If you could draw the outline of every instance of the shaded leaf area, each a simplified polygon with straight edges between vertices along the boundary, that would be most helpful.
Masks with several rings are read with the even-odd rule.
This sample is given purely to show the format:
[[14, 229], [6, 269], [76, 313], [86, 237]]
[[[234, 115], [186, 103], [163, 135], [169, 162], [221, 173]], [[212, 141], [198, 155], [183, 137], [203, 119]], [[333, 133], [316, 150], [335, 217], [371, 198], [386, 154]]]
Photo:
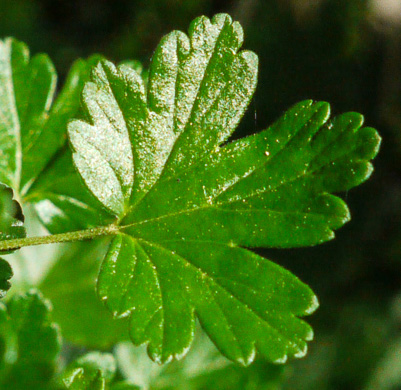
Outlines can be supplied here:
[[52, 322], [50, 301], [45, 300], [39, 292], [33, 290], [25, 294], [17, 294], [8, 302], [7, 307], [1, 304], [0, 315], [0, 334], [1, 340], [0, 359], [0, 388], [17, 390], [34, 389], [42, 390], [47, 388], [54, 375], [61, 342], [58, 327]]
[[330, 193], [349, 190], [368, 178], [372, 170], [369, 162], [378, 152], [379, 138], [375, 130], [361, 127], [363, 120], [359, 114], [349, 112], [330, 121], [328, 103], [300, 102], [269, 129], [253, 136], [224, 145], [236, 127], [252, 95], [256, 82], [257, 58], [252, 52], [238, 52], [243, 40], [242, 28], [227, 15], [218, 15], [211, 21], [203, 16], [195, 20], [189, 30], [189, 37], [176, 31], [163, 38], [152, 59], [147, 89], [138, 74], [129, 68], [103, 61], [95, 68], [83, 91], [83, 100], [88, 116], [86, 121], [74, 121], [68, 126], [74, 162], [87, 186], [108, 210], [120, 218], [120, 233], [112, 242], [99, 276], [98, 287], [99, 295], [116, 317], [130, 316], [131, 336], [135, 344], [149, 343], [149, 355], [159, 363], [182, 357], [187, 351], [193, 338], [195, 317], [224, 355], [245, 365], [250, 363], [258, 350], [272, 362], [285, 362], [288, 356], [302, 357], [306, 352], [306, 343], [313, 335], [311, 328], [298, 318], [314, 311], [318, 301], [309, 288], [284, 269], [240, 247], [295, 247], [313, 245], [332, 239], [335, 231], [350, 219], [346, 203]]
[[[0, 151], [4, 157], [0, 163], [0, 182], [12, 188], [24, 204], [35, 199], [35, 203], [46, 201], [49, 207], [49, 213], [41, 218], [45, 224], [50, 221], [48, 228], [58, 232], [62, 230], [62, 222], [68, 228], [76, 222], [79, 208], [82, 212], [82, 217], [79, 223], [85, 226], [88, 206], [82, 202], [82, 193], [80, 181], [72, 178], [72, 169], [68, 170], [68, 165], [64, 166], [63, 176], [66, 183], [70, 180], [70, 192], [63, 194], [46, 188], [46, 193], [34, 189], [36, 183], [49, 168], [49, 164], [59, 166], [56, 156], [65, 143], [67, 122], [74, 116], [78, 115], [80, 108], [79, 99], [84, 83], [88, 77], [90, 68], [100, 60], [100, 56], [93, 56], [87, 60], [80, 59], [74, 62], [63, 87], [55, 99], [57, 76], [51, 60], [45, 54], [38, 54], [30, 58], [29, 51], [25, 44], [14, 39], [8, 38], [0, 42], [0, 83], [3, 87], [0, 93]], [[50, 217], [56, 213], [58, 224]]]
[[44, 295], [51, 300], [53, 307], [53, 317], [63, 331], [63, 337], [66, 341], [92, 348], [108, 349], [115, 343], [129, 338], [126, 321], [122, 320], [117, 321], [113, 319], [110, 313], [98, 299], [95, 289], [97, 277], [102, 259], [107, 248], [108, 240], [104, 241], [68, 244], [53, 266], [39, 286]]

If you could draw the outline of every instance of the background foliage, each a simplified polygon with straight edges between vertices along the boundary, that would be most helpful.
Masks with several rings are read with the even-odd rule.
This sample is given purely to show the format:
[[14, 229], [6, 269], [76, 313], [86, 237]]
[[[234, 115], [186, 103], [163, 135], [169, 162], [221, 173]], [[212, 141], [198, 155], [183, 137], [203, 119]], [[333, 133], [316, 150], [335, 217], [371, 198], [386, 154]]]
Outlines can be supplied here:
[[[346, 111], [357, 111], [365, 114], [366, 124], [379, 129], [383, 140], [381, 151], [375, 163], [375, 173], [367, 183], [346, 195], [352, 214], [352, 221], [337, 233], [336, 240], [314, 248], [281, 251], [263, 250], [261, 254], [288, 268], [313, 288], [322, 303], [319, 311], [308, 320], [315, 329], [316, 338], [307, 357], [282, 367], [271, 366], [260, 360], [248, 369], [238, 368], [225, 362], [210, 365], [210, 359], [202, 361], [202, 354], [192, 354], [177, 367], [171, 366], [153, 375], [155, 388], [169, 388], [165, 383], [175, 383], [174, 388], [201, 388], [237, 389], [394, 389], [401, 385], [401, 364], [397, 358], [401, 353], [401, 228], [401, 126], [401, 14], [398, 20], [393, 11], [391, 20], [378, 13], [373, 1], [349, 0], [292, 1], [288, 0], [185, 0], [71, 0], [0, 0], [0, 36], [13, 36], [27, 43], [32, 53], [45, 52], [52, 58], [62, 80], [74, 60], [98, 52], [116, 62], [129, 58], [141, 60], [147, 66], [153, 50], [162, 35], [174, 29], [185, 30], [192, 19], [201, 14], [211, 16], [218, 12], [228, 12], [242, 24], [246, 33], [245, 48], [255, 51], [260, 57], [259, 84], [254, 98], [236, 136], [241, 136], [261, 130], [263, 126], [274, 121], [283, 111], [296, 102], [307, 98], [330, 101], [334, 114]], [[50, 267], [44, 262], [32, 273], [32, 263], [19, 261], [20, 283], [31, 285], [42, 279], [41, 291], [54, 303], [53, 320], [62, 323], [63, 335], [78, 345], [84, 336], [77, 333], [78, 327], [73, 318], [80, 313], [73, 295], [70, 302], [58, 302], [58, 289], [71, 287], [61, 284], [72, 251], [62, 256], [46, 279], [42, 277]], [[119, 337], [120, 325], [113, 325], [112, 337], [105, 341], [101, 326], [97, 328], [90, 345], [106, 348]], [[96, 274], [96, 253], [100, 249], [94, 246], [84, 272]], [[89, 297], [85, 302], [89, 307], [92, 291], [89, 281], [83, 280], [78, 287]], [[110, 326], [99, 306], [95, 310], [105, 327]], [[95, 330], [93, 315], [80, 323]], [[198, 375], [196, 367], [209, 367], [209, 373]], [[83, 350], [71, 346], [66, 353], [73, 355]], [[121, 357], [129, 349], [122, 344], [117, 351]], [[189, 381], [184, 369], [192, 373], [193, 380]]]

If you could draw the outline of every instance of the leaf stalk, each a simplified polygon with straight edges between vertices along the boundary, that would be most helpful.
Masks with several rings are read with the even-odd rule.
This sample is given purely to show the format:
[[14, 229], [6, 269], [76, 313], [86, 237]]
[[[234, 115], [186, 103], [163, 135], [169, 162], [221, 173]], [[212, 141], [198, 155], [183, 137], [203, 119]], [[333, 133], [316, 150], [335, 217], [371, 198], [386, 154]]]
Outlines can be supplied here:
[[0, 241], [0, 251], [6, 251], [18, 249], [23, 247], [39, 245], [79, 241], [96, 238], [96, 237], [113, 235], [117, 234], [119, 230], [118, 226], [114, 225], [108, 225], [108, 226], [77, 231], [45, 236], [30, 237]]

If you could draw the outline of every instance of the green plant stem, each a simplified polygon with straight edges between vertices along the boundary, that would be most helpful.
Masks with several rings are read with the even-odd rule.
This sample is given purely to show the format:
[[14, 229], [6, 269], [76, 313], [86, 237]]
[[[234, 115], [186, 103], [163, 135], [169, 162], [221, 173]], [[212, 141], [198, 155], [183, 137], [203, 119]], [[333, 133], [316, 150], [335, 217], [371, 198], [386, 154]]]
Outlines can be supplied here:
[[80, 240], [91, 239], [101, 236], [113, 235], [117, 234], [119, 230], [117, 225], [110, 225], [109, 226], [64, 233], [52, 235], [15, 239], [0, 241], [0, 251], [5, 251], [17, 249], [22, 247], [57, 243], [80, 241]]

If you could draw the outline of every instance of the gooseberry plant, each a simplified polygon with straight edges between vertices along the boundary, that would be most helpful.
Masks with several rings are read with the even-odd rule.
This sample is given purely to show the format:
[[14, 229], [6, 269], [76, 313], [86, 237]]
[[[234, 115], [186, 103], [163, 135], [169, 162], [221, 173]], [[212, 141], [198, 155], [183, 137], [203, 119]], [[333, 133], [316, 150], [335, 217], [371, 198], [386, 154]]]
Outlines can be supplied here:
[[[164, 37], [154, 53], [149, 70], [145, 72], [136, 62], [128, 61], [117, 66], [100, 56], [75, 61], [63, 87], [55, 100], [56, 74], [49, 57], [39, 54], [30, 59], [27, 47], [13, 38], [0, 41], [0, 172], [1, 192], [0, 251], [6, 254], [25, 246], [109, 238], [97, 280], [97, 295], [116, 319], [126, 318], [132, 343], [136, 345], [147, 344], [149, 357], [160, 364], [184, 357], [194, 338], [196, 319], [223, 356], [243, 365], [250, 365], [257, 352], [271, 362], [284, 363], [288, 356], [303, 357], [313, 334], [311, 327], [300, 318], [316, 311], [319, 302], [311, 289], [288, 271], [250, 250], [259, 247], [295, 248], [316, 245], [334, 238], [334, 232], [350, 219], [349, 209], [341, 198], [333, 194], [351, 189], [366, 180], [372, 172], [370, 161], [377, 153], [380, 139], [374, 128], [362, 127], [363, 117], [356, 113], [347, 113], [330, 120], [330, 106], [324, 102], [304, 101], [293, 106], [274, 124], [262, 132], [234, 141], [230, 138], [249, 104], [257, 83], [258, 59], [254, 53], [240, 49], [243, 42], [243, 29], [227, 15], [220, 14], [211, 19], [200, 17], [191, 24], [188, 35], [175, 31]], [[2, 358], [0, 378], [3, 388], [22, 388], [123, 389], [138, 388], [129, 383], [114, 383], [115, 363], [111, 355], [92, 352], [71, 363], [55, 382], [54, 367], [60, 348], [59, 329], [52, 321], [49, 302], [36, 290], [15, 295], [1, 306], [0, 319], [3, 338], [8, 339]], [[23, 224], [25, 207], [31, 207], [50, 235], [27, 237]], [[9, 289], [12, 271], [6, 260], [0, 262], [2, 293]], [[84, 256], [86, 242], [75, 256]]]

